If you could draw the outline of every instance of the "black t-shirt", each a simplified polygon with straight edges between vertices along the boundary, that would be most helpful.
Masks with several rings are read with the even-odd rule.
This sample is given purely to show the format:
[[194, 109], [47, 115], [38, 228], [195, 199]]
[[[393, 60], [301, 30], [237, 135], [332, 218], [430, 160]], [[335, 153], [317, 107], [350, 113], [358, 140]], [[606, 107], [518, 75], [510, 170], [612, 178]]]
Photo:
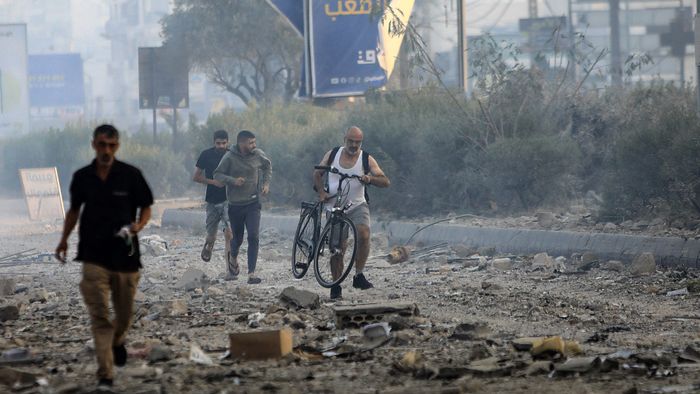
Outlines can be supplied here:
[[94, 159], [91, 164], [75, 172], [70, 187], [71, 209], [82, 209], [80, 219], [78, 253], [76, 260], [98, 264], [112, 271], [125, 272], [136, 272], [141, 267], [138, 241], [137, 237], [133, 237], [133, 248], [126, 243], [124, 239], [116, 236], [120, 229], [136, 221], [137, 209], [148, 207], [153, 204], [152, 192], [139, 169], [128, 164], [115, 160], [105, 181], [100, 180], [96, 172], [96, 163]]
[[[203, 170], [207, 179], [213, 179], [213, 174], [227, 150], [219, 151], [213, 147], [203, 151], [200, 155], [195, 166]], [[213, 185], [207, 185], [206, 188], [205, 201], [211, 203], [217, 204], [226, 201], [226, 187], [217, 187]]]

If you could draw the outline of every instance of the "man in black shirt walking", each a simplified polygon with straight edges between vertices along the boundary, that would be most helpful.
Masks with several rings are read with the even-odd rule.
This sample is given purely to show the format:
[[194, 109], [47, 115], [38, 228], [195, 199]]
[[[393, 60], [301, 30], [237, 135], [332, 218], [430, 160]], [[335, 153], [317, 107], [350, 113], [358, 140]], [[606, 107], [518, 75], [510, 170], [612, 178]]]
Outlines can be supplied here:
[[206, 185], [206, 192], [205, 196], [206, 206], [206, 228], [207, 234], [201, 254], [202, 260], [206, 262], [210, 261], [212, 251], [217, 235], [219, 223], [223, 222], [225, 241], [225, 253], [227, 264], [229, 264], [230, 256], [229, 250], [232, 237], [232, 232], [230, 227], [226, 210], [227, 206], [226, 191], [225, 185], [217, 180], [213, 179], [213, 173], [219, 164], [222, 158], [228, 150], [228, 146], [229, 140], [227, 131], [223, 130], [216, 130], [213, 136], [214, 146], [201, 152], [196, 164], [193, 181]]
[[[113, 375], [113, 365], [121, 366], [126, 363], [127, 353], [124, 342], [133, 317], [133, 303], [140, 275], [139, 270], [141, 266], [137, 233], [142, 230], [150, 218], [153, 199], [151, 191], [140, 171], [135, 167], [115, 159], [115, 154], [119, 147], [119, 132], [112, 125], [101, 125], [94, 130], [92, 146], [97, 155], [91, 164], [75, 172], [70, 186], [70, 208], [66, 215], [62, 237], [56, 249], [56, 256], [62, 263], [66, 262], [67, 240], [80, 219], [77, 261], [83, 261], [83, 277], [80, 283], [80, 289], [89, 312], [98, 365], [97, 374], [100, 385], [112, 385]], [[110, 295], [115, 316], [114, 320], [110, 320], [109, 305]]]

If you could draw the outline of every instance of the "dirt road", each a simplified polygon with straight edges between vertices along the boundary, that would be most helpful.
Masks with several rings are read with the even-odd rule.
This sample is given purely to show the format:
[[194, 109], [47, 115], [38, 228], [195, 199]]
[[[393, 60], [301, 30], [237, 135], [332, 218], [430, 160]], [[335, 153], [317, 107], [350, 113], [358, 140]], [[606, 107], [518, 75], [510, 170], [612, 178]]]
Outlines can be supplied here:
[[[700, 388], [700, 296], [696, 293], [697, 271], [670, 271], [658, 266], [654, 272], [633, 275], [624, 264], [602, 261], [579, 270], [581, 263], [570, 258], [540, 262], [532, 256], [488, 256], [488, 250], [477, 254], [454, 247], [444, 247], [404, 263], [391, 266], [381, 258], [370, 261], [365, 274], [376, 287], [362, 292], [345, 284], [342, 301], [333, 304], [311, 276], [295, 281], [288, 270], [291, 239], [267, 228], [262, 232], [259, 268], [262, 284], [249, 286], [242, 281], [225, 282], [220, 278], [224, 268], [222, 243], [218, 243], [212, 261], [204, 264], [199, 257], [203, 234], [151, 226], [142, 236], [155, 236], [150, 247], [146, 247], [135, 322], [126, 345], [131, 356], [127, 365], [116, 373], [114, 392], [138, 393], [307, 392], [333, 393], [479, 392], [592, 393], [627, 392], [698, 392]], [[2, 307], [18, 306], [19, 317], [1, 322], [0, 391], [58, 393], [95, 391], [95, 363], [88, 318], [78, 290], [80, 263], [60, 266], [41, 253], [51, 253], [59, 237], [60, 225], [14, 225], [2, 232], [0, 257], [28, 250], [15, 258], [0, 260], [0, 279], [14, 288], [2, 297]], [[368, 303], [416, 303], [419, 316], [383, 316], [391, 325], [391, 337], [384, 343], [367, 342], [358, 328], [338, 328], [333, 307]], [[292, 327], [295, 352], [278, 361], [248, 361], [220, 358], [228, 348], [228, 333]], [[513, 344], [524, 337], [559, 336], [580, 346], [581, 354], [552, 351], [536, 355], [530, 350], [517, 350]], [[320, 295], [320, 307], [297, 309], [282, 304], [279, 295], [288, 285]], [[199, 346], [212, 360], [212, 365], [199, 364], [189, 359], [193, 345]], [[379, 234], [374, 238], [372, 256], [387, 253], [387, 241]], [[187, 280], [197, 269], [207, 276], [203, 283]], [[13, 390], [15, 371], [28, 373]], [[687, 295], [668, 296], [669, 291], [688, 289]], [[72, 236], [69, 252], [75, 253], [76, 236]], [[566, 358], [576, 366], [564, 367]]]

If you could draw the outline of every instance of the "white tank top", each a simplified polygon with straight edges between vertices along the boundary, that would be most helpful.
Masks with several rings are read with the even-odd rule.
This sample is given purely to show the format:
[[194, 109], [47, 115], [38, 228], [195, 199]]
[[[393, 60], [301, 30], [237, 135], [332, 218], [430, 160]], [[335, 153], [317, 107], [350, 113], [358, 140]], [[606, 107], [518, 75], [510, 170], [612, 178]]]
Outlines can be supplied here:
[[[350, 211], [365, 202], [365, 185], [361, 183], [358, 179], [345, 179], [343, 182], [343, 190], [349, 187], [348, 194], [344, 196], [343, 205], [349, 201], [353, 202], [349, 210]], [[336, 168], [341, 172], [352, 175], [356, 175], [360, 176], [364, 175], [362, 163], [362, 150], [360, 150], [358, 157], [352, 168], [346, 169], [340, 165], [340, 157], [345, 147], [340, 147], [336, 154], [331, 166]], [[329, 195], [335, 195], [337, 191], [340, 176], [336, 174], [328, 173]], [[328, 211], [334, 206], [336, 198], [333, 198], [324, 205]]]

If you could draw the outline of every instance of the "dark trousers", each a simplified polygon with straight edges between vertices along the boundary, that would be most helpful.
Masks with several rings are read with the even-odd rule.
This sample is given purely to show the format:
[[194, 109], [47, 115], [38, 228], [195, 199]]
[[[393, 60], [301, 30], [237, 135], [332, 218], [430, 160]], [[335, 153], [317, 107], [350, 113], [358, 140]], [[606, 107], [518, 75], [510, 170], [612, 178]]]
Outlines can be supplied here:
[[244, 227], [248, 234], [247, 237], [248, 242], [247, 255], [248, 273], [252, 273], [255, 271], [259, 245], [259, 236], [261, 212], [261, 203], [257, 201], [246, 205], [233, 205], [229, 204], [228, 211], [229, 218], [233, 233], [233, 237], [231, 241], [231, 252], [234, 257], [238, 256], [240, 248], [242, 244], [244, 235]]

